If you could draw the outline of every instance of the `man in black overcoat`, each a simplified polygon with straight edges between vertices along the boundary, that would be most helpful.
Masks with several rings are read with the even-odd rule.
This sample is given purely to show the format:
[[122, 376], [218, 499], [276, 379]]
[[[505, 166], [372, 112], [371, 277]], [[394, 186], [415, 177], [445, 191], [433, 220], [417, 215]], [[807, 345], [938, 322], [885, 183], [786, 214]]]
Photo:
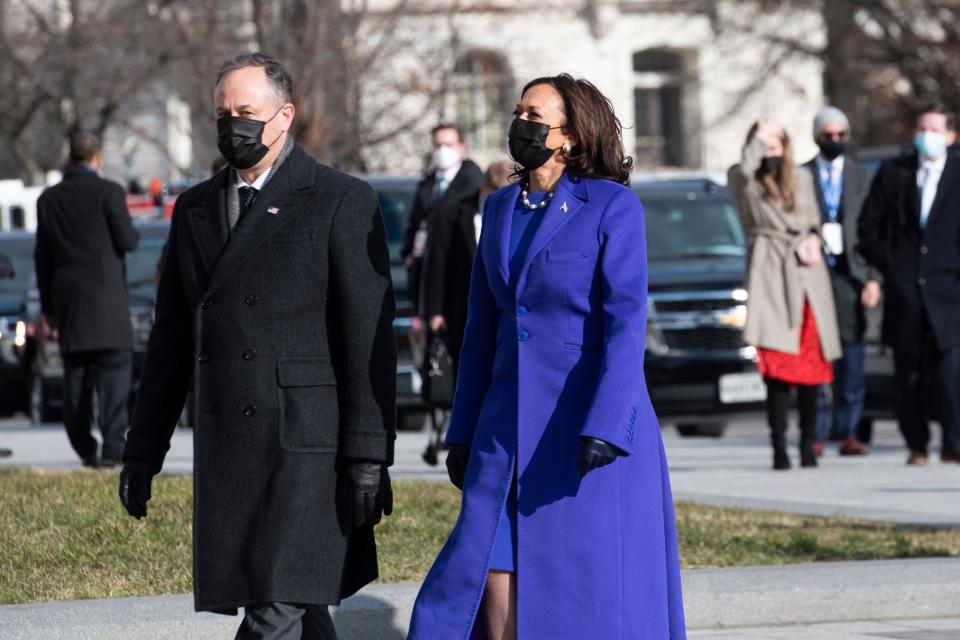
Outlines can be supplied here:
[[943, 442], [941, 457], [944, 462], [960, 462], [960, 183], [960, 154], [950, 147], [957, 139], [953, 114], [936, 105], [919, 115], [915, 140], [916, 153], [885, 162], [874, 179], [860, 218], [858, 251], [883, 273], [885, 288], [883, 340], [893, 348], [898, 396], [897, 413], [900, 428], [910, 452], [907, 464], [923, 465], [928, 463], [929, 424], [929, 398], [939, 396]]
[[138, 399], [126, 445], [120, 487], [121, 500], [133, 517], [145, 516], [151, 476], [159, 472], [191, 383], [197, 418], [194, 434], [194, 589], [196, 610], [229, 613], [246, 608], [237, 638], [336, 638], [326, 605], [336, 604], [378, 576], [373, 526], [392, 508], [387, 467], [393, 463], [396, 357], [392, 327], [394, 303], [385, 233], [376, 196], [368, 184], [319, 164], [294, 143], [289, 133], [295, 112], [289, 73], [274, 58], [259, 53], [238, 55], [222, 65], [215, 90], [219, 150], [231, 165], [178, 197], [158, 290], [156, 323], [151, 334]]
[[[128, 420], [128, 404], [131, 382], [133, 336], [129, 308], [124, 256], [138, 247], [139, 238], [126, 207], [125, 191], [121, 186], [98, 176], [102, 160], [100, 139], [92, 132], [79, 132], [71, 135], [69, 163], [64, 169], [62, 182], [42, 193], [37, 202], [37, 224], [35, 254], [36, 275], [43, 315], [59, 334], [59, 344], [64, 363], [63, 419], [71, 445], [86, 466], [114, 466], [121, 459]], [[98, 419], [103, 440], [101, 453], [91, 432], [94, 390], [98, 400]]]

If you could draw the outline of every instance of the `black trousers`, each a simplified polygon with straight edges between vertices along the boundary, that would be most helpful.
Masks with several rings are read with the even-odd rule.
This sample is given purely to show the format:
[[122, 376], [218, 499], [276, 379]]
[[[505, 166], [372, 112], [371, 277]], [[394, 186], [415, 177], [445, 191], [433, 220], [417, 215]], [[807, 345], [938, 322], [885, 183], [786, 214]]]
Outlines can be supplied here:
[[[897, 350], [894, 355], [897, 390], [897, 416], [901, 432], [909, 449], [914, 452], [925, 454], [931, 437], [929, 425], [930, 418], [939, 419], [943, 430], [942, 451], [949, 453], [956, 452], [960, 447], [960, 348], [938, 350], [932, 335], [927, 334], [921, 354], [912, 354]], [[931, 406], [934, 410], [931, 417]]]
[[265, 603], [265, 604], [244, 608], [245, 615], [234, 640], [336, 640], [337, 636], [327, 605], [304, 605], [281, 603]]
[[103, 439], [102, 458], [121, 460], [129, 420], [128, 401], [131, 386], [132, 354], [130, 350], [105, 350], [65, 354], [64, 359], [64, 422], [71, 445], [80, 458], [85, 460], [95, 457], [97, 453], [97, 442], [91, 432], [94, 390], [98, 401], [97, 409], [99, 425]]
[[[788, 424], [788, 414], [791, 398], [791, 384], [780, 380], [768, 378], [765, 380], [767, 388], [767, 408], [768, 420], [771, 431], [771, 438], [774, 449], [784, 450], [786, 446], [786, 432]], [[815, 385], [797, 385], [800, 433], [800, 450], [809, 452], [815, 440], [816, 432], [819, 386]]]

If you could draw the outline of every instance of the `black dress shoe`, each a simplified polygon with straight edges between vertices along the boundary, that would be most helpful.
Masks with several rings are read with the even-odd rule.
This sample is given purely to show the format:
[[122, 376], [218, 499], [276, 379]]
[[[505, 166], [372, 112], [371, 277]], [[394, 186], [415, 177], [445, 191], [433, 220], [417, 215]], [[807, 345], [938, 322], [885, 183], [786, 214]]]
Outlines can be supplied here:
[[784, 449], [775, 448], [774, 452], [773, 469], [776, 470], [789, 470], [791, 467], [791, 463], [788, 455]]
[[815, 453], [812, 448], [810, 449], [806, 449], [801, 451], [801, 467], [808, 468], [813, 468], [818, 466], [817, 457]]
[[0, 458], [4, 458], [11, 457], [13, 453], [11, 449], [4, 448], [0, 448]]
[[99, 460], [97, 467], [100, 468], [114, 468], [118, 466], [122, 465], [122, 461], [117, 459], [104, 457]]
[[93, 455], [83, 458], [82, 459], [82, 463], [84, 467], [93, 468], [99, 468], [99, 461], [97, 455]]

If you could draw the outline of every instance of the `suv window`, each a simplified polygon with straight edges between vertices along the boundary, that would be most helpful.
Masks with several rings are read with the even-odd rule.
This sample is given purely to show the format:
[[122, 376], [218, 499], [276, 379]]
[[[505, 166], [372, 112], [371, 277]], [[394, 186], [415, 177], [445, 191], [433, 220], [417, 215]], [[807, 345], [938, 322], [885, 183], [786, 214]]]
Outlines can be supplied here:
[[746, 242], [734, 205], [728, 198], [715, 196], [704, 197], [694, 193], [679, 193], [671, 197], [662, 194], [641, 196], [646, 216], [648, 256], [650, 260], [678, 260], [695, 258], [746, 257]]
[[126, 256], [127, 283], [131, 293], [150, 299], [154, 297], [154, 281], [157, 265], [163, 248], [166, 242], [166, 235], [155, 234], [139, 228], [141, 236], [138, 248]]
[[13, 278], [0, 278], [0, 294], [22, 294], [28, 290], [30, 286], [35, 267], [34, 262], [34, 240], [30, 238], [8, 238], [0, 242], [0, 252], [9, 258], [13, 264], [14, 274]]
[[401, 254], [404, 236], [413, 205], [416, 187], [415, 182], [408, 185], [386, 185], [378, 184], [374, 185], [378, 196], [386, 230], [387, 240], [391, 262], [398, 263], [402, 261]]

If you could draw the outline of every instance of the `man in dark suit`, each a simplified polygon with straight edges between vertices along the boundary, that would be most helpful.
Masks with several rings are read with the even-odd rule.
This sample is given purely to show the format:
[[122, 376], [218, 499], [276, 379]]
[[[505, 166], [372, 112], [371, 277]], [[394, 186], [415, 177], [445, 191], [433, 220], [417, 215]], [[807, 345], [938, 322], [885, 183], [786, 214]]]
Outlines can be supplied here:
[[945, 462], [960, 462], [960, 277], [960, 156], [951, 146], [957, 141], [954, 115], [937, 105], [925, 109], [918, 119], [914, 154], [885, 162], [874, 179], [860, 218], [858, 251], [884, 275], [885, 291], [883, 337], [893, 347], [898, 395], [897, 410], [899, 424], [909, 450], [908, 465], [925, 465], [928, 461], [929, 426], [928, 399], [939, 394], [943, 444], [940, 458]]
[[858, 219], [870, 186], [870, 173], [846, 154], [850, 133], [849, 121], [841, 110], [829, 106], [820, 110], [814, 120], [813, 134], [821, 153], [803, 165], [812, 173], [822, 215], [823, 242], [831, 277], [843, 352], [842, 358], [834, 363], [834, 399], [832, 437], [842, 442], [838, 452], [842, 455], [864, 455], [868, 450], [858, 439], [858, 425], [862, 414], [866, 391], [864, 369], [864, 336], [866, 328], [865, 309], [871, 309], [878, 304], [880, 296], [879, 274], [856, 251]]
[[[461, 132], [455, 124], [441, 123], [432, 129], [431, 170], [418, 185], [402, 251], [409, 274], [410, 290], [416, 313], [435, 326], [435, 331], [447, 324], [451, 335], [458, 329], [462, 333], [465, 316], [466, 287], [463, 283], [469, 284], [469, 261], [466, 274], [458, 272], [464, 260], [471, 260], [476, 248], [474, 217], [477, 211], [479, 188], [483, 179], [482, 171], [474, 162], [464, 159], [466, 151]], [[446, 278], [445, 272], [448, 267], [457, 271]], [[427, 265], [426, 255], [430, 250], [432, 266]]]
[[[137, 249], [139, 238], [126, 207], [124, 188], [97, 175], [102, 162], [100, 141], [94, 133], [80, 132], [71, 135], [69, 160], [61, 183], [45, 191], [38, 200], [35, 260], [37, 282], [44, 316], [59, 333], [59, 343], [64, 362], [64, 421], [71, 444], [85, 466], [113, 466], [120, 461], [128, 420], [127, 404], [130, 393], [133, 337], [129, 311], [124, 255]], [[91, 433], [94, 390], [98, 399], [98, 419], [103, 439], [102, 450], [98, 458], [97, 443]]]
[[290, 75], [276, 59], [258, 53], [237, 55], [222, 66], [214, 89], [219, 148], [230, 166], [177, 198], [140, 390], [124, 454], [119, 496], [131, 516], [144, 517], [152, 476], [159, 472], [191, 383], [197, 418], [194, 434], [194, 585], [196, 610], [229, 613], [246, 608], [237, 639], [336, 638], [327, 605], [336, 604], [378, 576], [373, 526], [393, 508], [387, 467], [392, 464], [395, 432], [396, 355], [392, 327], [394, 303], [385, 233], [376, 195], [367, 184], [315, 162], [289, 135], [295, 112]]

